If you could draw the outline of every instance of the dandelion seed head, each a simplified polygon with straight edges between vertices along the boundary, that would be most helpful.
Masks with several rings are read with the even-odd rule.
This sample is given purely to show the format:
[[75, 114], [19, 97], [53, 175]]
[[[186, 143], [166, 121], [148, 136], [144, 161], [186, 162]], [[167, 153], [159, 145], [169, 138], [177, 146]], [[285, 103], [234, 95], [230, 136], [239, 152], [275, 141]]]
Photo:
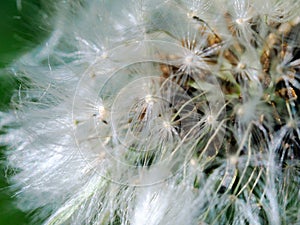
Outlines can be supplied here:
[[0, 143], [7, 145], [6, 157], [8, 167], [14, 170], [10, 181], [23, 210], [35, 211], [47, 225], [74, 224], [124, 224], [143, 225], [224, 224], [299, 223], [299, 218], [293, 214], [299, 209], [298, 172], [300, 154], [299, 97], [300, 93], [299, 6], [296, 0], [267, 0], [262, 2], [257, 0], [179, 0], [79, 1], [54, 2], [56, 13], [53, 17], [53, 31], [45, 42], [13, 63], [7, 70], [20, 84], [12, 98], [11, 112], [0, 112]]

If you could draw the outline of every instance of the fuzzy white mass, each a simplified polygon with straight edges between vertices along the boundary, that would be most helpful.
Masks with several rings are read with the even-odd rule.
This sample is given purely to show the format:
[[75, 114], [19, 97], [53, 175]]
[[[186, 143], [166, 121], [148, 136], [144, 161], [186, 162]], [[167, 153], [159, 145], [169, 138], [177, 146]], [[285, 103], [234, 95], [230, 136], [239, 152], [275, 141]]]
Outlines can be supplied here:
[[300, 6], [297, 0], [144, 0], [80, 1], [55, 1], [55, 10], [50, 18], [53, 30], [47, 40], [31, 52], [24, 55], [7, 69], [21, 84], [12, 99], [13, 111], [0, 113], [0, 125], [5, 132], [0, 138], [1, 144], [7, 145], [7, 166], [15, 171], [10, 179], [21, 209], [27, 211], [36, 210], [36, 220], [47, 225], [71, 224], [124, 225], [138, 225], [261, 224], [300, 224], [299, 160], [300, 156], [298, 96], [300, 88], [300, 39], [297, 35], [300, 29]]

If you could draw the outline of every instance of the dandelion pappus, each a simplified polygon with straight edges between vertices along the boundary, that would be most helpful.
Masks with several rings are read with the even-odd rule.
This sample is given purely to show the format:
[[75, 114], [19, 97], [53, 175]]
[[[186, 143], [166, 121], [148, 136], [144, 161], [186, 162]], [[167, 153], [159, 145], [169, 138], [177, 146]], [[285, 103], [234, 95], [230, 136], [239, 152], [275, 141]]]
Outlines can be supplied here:
[[172, 65], [160, 64], [160, 69], [162, 73], [162, 83], [167, 79], [168, 79], [177, 84], [186, 91], [189, 92], [192, 88], [190, 85], [191, 82], [194, 82], [193, 79], [190, 74], [185, 74], [184, 72], [180, 71], [180, 67], [179, 67]]
[[234, 37], [236, 37], [237, 33], [237, 31], [232, 21], [232, 17], [230, 13], [228, 12], [227, 11], [224, 15], [224, 18], [227, 25], [227, 28]]
[[[238, 69], [245, 69], [246, 65], [242, 63], [239, 62], [239, 58], [238, 55], [241, 55], [245, 50], [244, 46], [236, 39], [233, 40], [229, 47], [223, 48], [224, 44], [222, 38], [211, 28], [207, 25], [207, 26], [211, 32], [208, 34], [207, 41], [208, 47], [211, 48], [215, 46], [221, 46], [220, 51], [216, 51], [218, 57], [223, 56], [230, 64]], [[193, 18], [202, 23], [206, 24], [206, 22], [201, 19], [197, 17], [193, 17]]]

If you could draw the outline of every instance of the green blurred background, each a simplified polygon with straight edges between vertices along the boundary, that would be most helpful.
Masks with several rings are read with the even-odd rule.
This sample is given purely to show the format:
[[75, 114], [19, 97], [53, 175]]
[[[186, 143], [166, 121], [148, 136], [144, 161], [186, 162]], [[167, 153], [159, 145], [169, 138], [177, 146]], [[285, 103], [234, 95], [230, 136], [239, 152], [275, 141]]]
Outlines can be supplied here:
[[[17, 81], [13, 78], [11, 74], [8, 74], [2, 69], [8, 66], [21, 55], [35, 47], [45, 39], [50, 31], [45, 20], [47, 17], [46, 11], [50, 9], [45, 9], [45, 2], [41, 0], [0, 0], [0, 13], [1, 17], [0, 24], [0, 111], [7, 111], [10, 107], [10, 98], [14, 90], [18, 86]], [[16, 204], [14, 200], [13, 195], [9, 190], [6, 176], [7, 170], [3, 162], [5, 159], [4, 155], [5, 147], [0, 145], [0, 225], [31, 225], [29, 215], [17, 209]], [[0, 130], [0, 134], [4, 131]]]

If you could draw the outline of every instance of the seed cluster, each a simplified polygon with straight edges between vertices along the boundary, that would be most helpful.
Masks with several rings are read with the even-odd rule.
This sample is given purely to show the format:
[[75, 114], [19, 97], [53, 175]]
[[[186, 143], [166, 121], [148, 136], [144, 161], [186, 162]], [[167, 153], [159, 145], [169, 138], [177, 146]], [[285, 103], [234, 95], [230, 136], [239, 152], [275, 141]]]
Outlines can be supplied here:
[[33, 223], [40, 219], [46, 225], [76, 224], [119, 225], [183, 225], [216, 224], [261, 225], [300, 224], [300, 218], [300, 163], [300, 16], [299, 0], [87, 0], [67, 1], [54, 1], [53, 8], [57, 9], [53, 31], [47, 40], [31, 52], [25, 54], [8, 69], [20, 84], [12, 99], [12, 112], [0, 112], [0, 144], [7, 145], [10, 151], [6, 151], [7, 166], [13, 170], [11, 181], [22, 210], [39, 214]]
[[[183, 64], [177, 66], [161, 64], [162, 78], [170, 79], [182, 87], [194, 101], [195, 108], [193, 110], [203, 116], [206, 113], [201, 110], [199, 98], [194, 98], [204, 92], [195, 86], [198, 80], [208, 80], [210, 76], [216, 76], [220, 87], [224, 95], [226, 107], [226, 115], [222, 119], [226, 120], [226, 139], [224, 147], [232, 153], [238, 150], [240, 141], [233, 130], [245, 129], [245, 125], [253, 122], [254, 126], [248, 136], [255, 136], [254, 145], [261, 145], [257, 150], [262, 150], [267, 145], [272, 146], [277, 153], [281, 165], [287, 160], [300, 159], [299, 123], [297, 124], [299, 112], [300, 76], [300, 50], [299, 43], [300, 17], [292, 18], [286, 21], [270, 21], [266, 18], [262, 18], [258, 16], [248, 19], [241, 18], [234, 21], [230, 13], [226, 12], [223, 16], [229, 33], [225, 35], [221, 34], [213, 25], [206, 22], [197, 16], [193, 16], [190, 20], [197, 28], [197, 34], [201, 39], [201, 44], [197, 38], [180, 40], [182, 46], [195, 53], [195, 57], [186, 58]], [[281, 133], [281, 129], [291, 129], [286, 135], [281, 137], [282, 143], [275, 146], [271, 144]], [[247, 34], [243, 33], [240, 26], [248, 26]], [[197, 60], [206, 65], [202, 67], [197, 66]], [[265, 26], [268, 31], [262, 32], [261, 26]], [[247, 59], [249, 53], [255, 56]], [[230, 42], [228, 37], [226, 35], [230, 35]], [[202, 46], [199, 52], [199, 45]]]

